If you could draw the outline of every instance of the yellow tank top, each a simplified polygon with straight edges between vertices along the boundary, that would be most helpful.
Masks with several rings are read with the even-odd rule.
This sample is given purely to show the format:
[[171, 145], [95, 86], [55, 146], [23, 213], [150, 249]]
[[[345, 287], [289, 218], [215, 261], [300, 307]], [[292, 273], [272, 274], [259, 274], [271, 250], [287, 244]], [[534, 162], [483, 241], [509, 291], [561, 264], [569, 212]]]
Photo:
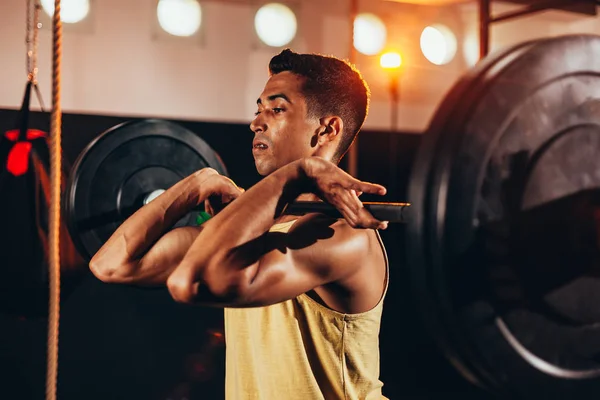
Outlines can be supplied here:
[[[226, 347], [226, 400], [361, 400], [386, 399], [382, 394], [383, 383], [379, 380], [380, 369], [379, 334], [384, 299], [387, 291], [389, 271], [387, 256], [378, 232], [378, 238], [386, 259], [386, 277], [385, 290], [379, 303], [372, 309], [364, 313], [352, 314], [339, 313], [320, 304], [305, 294], [284, 302], [264, 307], [238, 309], [228, 308], [224, 310]], [[287, 232], [295, 220], [285, 223], [274, 225], [271, 231]]]

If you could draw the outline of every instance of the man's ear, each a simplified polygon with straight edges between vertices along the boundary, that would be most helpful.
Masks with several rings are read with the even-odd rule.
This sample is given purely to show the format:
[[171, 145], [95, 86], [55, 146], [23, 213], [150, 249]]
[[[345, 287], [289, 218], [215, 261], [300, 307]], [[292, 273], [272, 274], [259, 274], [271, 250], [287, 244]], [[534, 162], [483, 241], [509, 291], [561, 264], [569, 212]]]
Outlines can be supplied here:
[[341, 118], [337, 116], [328, 116], [320, 119], [320, 124], [318, 136], [318, 144], [323, 145], [328, 142], [332, 142], [341, 136], [343, 126], [343, 122]]

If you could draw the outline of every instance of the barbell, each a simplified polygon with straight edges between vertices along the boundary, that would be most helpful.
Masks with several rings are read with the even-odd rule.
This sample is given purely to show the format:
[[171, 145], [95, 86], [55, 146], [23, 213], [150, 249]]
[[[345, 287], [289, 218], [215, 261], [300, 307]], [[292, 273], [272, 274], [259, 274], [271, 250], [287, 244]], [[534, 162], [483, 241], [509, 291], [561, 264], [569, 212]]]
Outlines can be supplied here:
[[[120, 224], [137, 210], [154, 199], [174, 184], [195, 171], [209, 166], [223, 175], [227, 175], [227, 169], [219, 156], [203, 139], [180, 125], [164, 120], [145, 119], [120, 124], [102, 133], [86, 146], [74, 163], [63, 198], [63, 212], [69, 231], [80, 254], [89, 260], [108, 239]], [[409, 203], [364, 202], [365, 207], [377, 218], [395, 223], [404, 221], [404, 209], [408, 207]], [[300, 201], [289, 205], [285, 212], [291, 215], [318, 212], [335, 217], [341, 217], [341, 213], [331, 205], [322, 202]], [[195, 225], [204, 209], [200, 207], [188, 213], [176, 223], [174, 227]]]
[[[366, 203], [367, 208], [379, 219], [405, 223], [408, 278], [419, 314], [445, 356], [466, 379], [506, 398], [587, 398], [600, 395], [600, 145], [600, 36], [570, 35], [522, 43], [489, 56], [461, 78], [448, 93], [425, 132], [410, 175], [408, 203]], [[82, 151], [73, 167], [63, 201], [66, 224], [81, 255], [89, 259], [129, 215], [182, 178], [201, 168], [212, 167], [224, 175], [228, 173], [221, 159], [200, 137], [176, 124], [156, 119], [122, 124], [101, 135]], [[335, 215], [336, 210], [326, 204], [296, 203], [296, 212], [317, 210]], [[174, 226], [194, 224], [200, 210], [193, 210]]]

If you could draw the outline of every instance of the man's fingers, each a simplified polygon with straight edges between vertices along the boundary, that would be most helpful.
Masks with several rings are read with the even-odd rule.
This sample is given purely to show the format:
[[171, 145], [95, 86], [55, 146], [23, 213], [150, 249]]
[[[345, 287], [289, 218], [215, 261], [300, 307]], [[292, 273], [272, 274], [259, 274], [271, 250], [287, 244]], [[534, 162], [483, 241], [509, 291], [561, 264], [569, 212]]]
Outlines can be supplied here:
[[355, 192], [351, 190], [340, 193], [339, 197], [341, 204], [337, 209], [344, 210], [342, 213], [347, 221], [353, 228], [364, 229], [378, 229], [382, 223], [373, 217], [369, 211], [365, 209], [363, 204], [358, 198]]
[[239, 187], [230, 179], [220, 175], [213, 176], [211, 191], [212, 193], [205, 202], [205, 209], [213, 216], [224, 208], [228, 204], [243, 194], [245, 190]]
[[351, 227], [355, 228], [359, 228], [360, 226], [357, 216], [357, 214], [346, 204], [342, 203], [338, 208], [344, 218]]
[[348, 191], [340, 190], [336, 190], [335, 192], [329, 193], [329, 196], [326, 196], [326, 200], [331, 204], [336, 207], [348, 224], [355, 228], [358, 224], [357, 213], [357, 208], [352, 200], [351, 195]]
[[388, 192], [385, 187], [381, 185], [368, 182], [358, 181], [360, 180], [355, 180], [351, 186], [351, 190], [360, 193], [365, 193], [379, 195], [384, 195]]
[[360, 199], [358, 197], [356, 193], [356, 191], [352, 190], [348, 192], [347, 200], [351, 205], [353, 211], [358, 215], [360, 211], [364, 206]]
[[208, 198], [204, 202], [204, 209], [209, 215], [214, 216], [215, 214], [214, 209], [213, 209], [211, 204]]
[[246, 191], [242, 188], [237, 186], [233, 181], [229, 180], [229, 184], [227, 188], [227, 193], [233, 196], [237, 197], [244, 193]]
[[354, 207], [356, 211], [358, 222], [360, 226], [369, 229], [386, 229], [388, 222], [386, 221], [381, 221], [377, 219], [365, 208], [363, 204], [358, 197], [355, 191], [350, 191], [350, 197]]
[[350, 190], [336, 192], [335, 195], [331, 194], [327, 200], [336, 207], [350, 226], [356, 229], [387, 229], [388, 221], [379, 221], [367, 210], [357, 196], [356, 192]]
[[228, 192], [222, 195], [222, 199], [223, 203], [228, 203], [234, 200], [240, 196], [244, 193], [244, 189], [238, 187], [233, 184], [228, 188]]
[[387, 229], [387, 221], [382, 221], [384, 222], [378, 220], [374, 217], [372, 215], [369, 211], [364, 208], [362, 208], [358, 215], [360, 225], [364, 228], [369, 229]]

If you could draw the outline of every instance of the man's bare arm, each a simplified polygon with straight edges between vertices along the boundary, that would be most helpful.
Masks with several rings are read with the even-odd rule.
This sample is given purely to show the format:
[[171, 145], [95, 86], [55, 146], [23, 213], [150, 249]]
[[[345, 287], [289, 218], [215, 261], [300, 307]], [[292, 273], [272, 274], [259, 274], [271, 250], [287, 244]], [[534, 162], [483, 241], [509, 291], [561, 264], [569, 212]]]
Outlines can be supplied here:
[[[105, 282], [144, 285], [164, 285], [169, 275], [178, 265], [201, 230], [201, 227], [183, 227], [167, 232], [182, 217], [214, 193], [214, 185], [210, 184], [212, 176], [218, 175], [217, 171], [207, 168], [194, 173], [174, 185], [151, 202], [138, 210], [122, 224], [92, 258], [90, 268], [94, 275]], [[227, 182], [221, 185], [235, 197], [236, 186], [231, 181]]]
[[107, 249], [107, 258], [90, 262], [90, 268], [96, 277], [107, 283], [129, 284], [140, 286], [164, 286], [169, 276], [179, 264], [200, 232], [202, 227], [179, 227], [168, 232], [149, 247], [148, 251], [138, 258], [127, 256], [126, 250], [127, 245], [123, 236], [118, 236], [121, 240], [115, 240], [111, 245], [115, 247]]
[[[365, 231], [357, 231], [352, 227], [369, 228], [382, 228], [386, 224], [376, 220], [366, 211], [357, 197], [356, 192], [384, 194], [386, 190], [381, 186], [359, 181], [324, 160], [309, 160], [322, 170], [317, 173], [303, 165], [306, 159], [290, 164], [271, 174], [249, 190], [241, 197], [208, 222], [178, 267], [169, 278], [167, 284], [172, 295], [177, 301], [225, 307], [240, 307], [264, 305], [290, 298], [319, 286], [339, 279], [345, 274], [351, 272], [368, 253], [369, 242]], [[313, 220], [303, 220], [296, 229], [306, 228], [301, 235], [297, 231], [283, 236], [268, 232], [288, 203], [308, 190], [318, 193], [339, 209], [345, 217], [346, 222], [320, 226]]]

